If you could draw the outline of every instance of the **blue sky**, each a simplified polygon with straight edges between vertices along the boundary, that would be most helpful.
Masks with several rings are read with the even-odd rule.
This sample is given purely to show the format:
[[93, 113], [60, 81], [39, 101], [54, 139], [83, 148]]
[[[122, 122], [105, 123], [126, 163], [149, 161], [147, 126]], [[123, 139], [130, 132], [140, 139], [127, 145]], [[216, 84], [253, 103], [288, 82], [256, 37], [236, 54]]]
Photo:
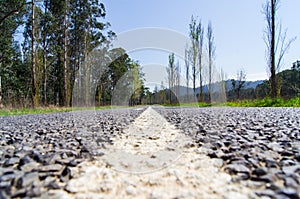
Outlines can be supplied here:
[[[267, 79], [265, 52], [266, 48], [263, 39], [263, 33], [265, 26], [264, 17], [262, 13], [262, 6], [266, 0], [257, 0], [253, 1], [237, 0], [224, 1], [216, 0], [190, 0], [186, 1], [170, 0], [103, 0], [107, 13], [106, 20], [110, 22], [112, 30], [118, 34], [134, 29], [146, 27], [154, 27], [170, 29], [188, 36], [189, 26], [192, 15], [197, 16], [202, 22], [206, 29], [209, 20], [212, 24], [215, 38], [216, 52], [216, 56], [215, 63], [218, 68], [222, 68], [229, 78], [236, 76], [237, 69], [244, 68], [247, 74], [247, 80]], [[288, 37], [291, 38], [297, 36], [297, 40], [293, 43], [288, 53], [285, 57], [283, 69], [290, 68], [292, 63], [300, 58], [300, 29], [299, 16], [300, 0], [292, 0], [282, 1], [278, 13], [278, 17], [284, 28], [288, 28]], [[144, 65], [147, 73], [146, 67], [155, 64], [162, 66], [168, 64], [168, 58], [167, 53], [161, 53], [146, 51], [132, 54], [132, 58], [140, 60], [141, 65]], [[152, 70], [148, 68], [148, 72]]]

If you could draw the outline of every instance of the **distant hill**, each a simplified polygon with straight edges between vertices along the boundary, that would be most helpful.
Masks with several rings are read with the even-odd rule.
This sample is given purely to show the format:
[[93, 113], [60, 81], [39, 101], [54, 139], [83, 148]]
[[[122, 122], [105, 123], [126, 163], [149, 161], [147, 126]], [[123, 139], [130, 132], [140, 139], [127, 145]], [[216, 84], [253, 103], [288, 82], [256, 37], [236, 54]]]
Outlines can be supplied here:
[[[255, 89], [257, 86], [258, 85], [263, 83], [265, 81], [263, 80], [259, 80], [255, 81], [246, 81], [245, 84], [244, 89], [248, 89], [251, 88]], [[187, 87], [185, 86], [179, 86], [180, 95], [183, 96], [185, 96], [187, 93]], [[226, 80], [226, 91], [229, 91], [233, 89], [231, 79], [230, 80]], [[204, 93], [208, 92], [208, 85], [204, 85], [203, 87], [203, 91]], [[189, 88], [188, 90], [189, 94], [193, 93], [193, 88]], [[196, 90], [196, 94], [199, 94], [200, 90], [200, 87], [197, 87]], [[217, 87], [218, 85], [218, 83], [213, 83], [212, 87]]]

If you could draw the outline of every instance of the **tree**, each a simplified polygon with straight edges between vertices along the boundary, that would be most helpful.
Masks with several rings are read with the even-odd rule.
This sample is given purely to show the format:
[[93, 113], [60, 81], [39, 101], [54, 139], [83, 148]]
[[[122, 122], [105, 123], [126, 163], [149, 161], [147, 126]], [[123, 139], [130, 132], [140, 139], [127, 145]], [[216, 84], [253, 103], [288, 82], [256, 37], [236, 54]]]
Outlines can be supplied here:
[[196, 90], [196, 84], [197, 66], [198, 60], [199, 41], [201, 30], [201, 26], [197, 25], [197, 22], [193, 15], [191, 18], [191, 24], [190, 22], [189, 27], [190, 31], [189, 34], [191, 41], [190, 57], [190, 61], [192, 65], [192, 72], [193, 90], [195, 96]]
[[172, 89], [174, 89], [175, 83], [175, 57], [174, 53], [171, 53], [169, 56], [169, 63], [167, 69], [168, 80], [169, 88], [169, 97], [170, 103], [174, 102], [172, 100]]
[[[295, 83], [294, 88], [295, 86], [298, 90], [299, 95], [300, 93], [300, 62], [298, 59], [297, 61], [293, 63], [292, 68], [292, 70], [297, 71], [293, 74], [295, 74], [293, 79], [296, 80], [296, 79], [299, 81], [295, 81], [298, 83]], [[296, 74], [298, 71], [298, 77]]]
[[158, 88], [156, 84], [153, 91], [153, 103], [156, 104], [158, 103], [158, 99], [159, 95], [158, 97], [158, 91], [159, 93]]
[[[69, 39], [72, 44], [69, 49], [70, 53], [70, 66], [71, 82], [70, 89], [72, 90], [73, 86], [73, 82], [79, 74], [78, 73], [80, 67], [84, 67], [85, 71], [83, 75], [86, 79], [80, 82], [85, 85], [86, 88], [90, 86], [89, 83], [90, 82], [89, 78], [92, 72], [88, 66], [89, 65], [84, 66], [85, 63], [87, 63], [87, 58], [94, 48], [101, 48], [106, 46], [109, 40], [115, 36], [113, 32], [109, 30], [110, 24], [108, 23], [104, 23], [101, 19], [105, 17], [106, 13], [105, 9], [104, 4], [99, 1], [91, 1], [85, 0], [81, 1], [73, 0], [70, 3], [70, 13], [72, 13], [70, 18], [70, 22]], [[87, 100], [88, 94], [86, 91], [85, 96]]]
[[69, 9], [69, 1], [67, 0], [65, 0], [65, 7], [63, 23], [64, 36], [64, 40], [63, 42], [64, 46], [63, 51], [64, 56], [63, 61], [64, 59], [63, 68], [64, 90], [63, 94], [64, 100], [64, 106], [68, 107], [70, 104], [71, 96], [70, 85], [69, 81], [70, 81], [69, 73], [69, 69], [68, 65], [69, 63], [68, 54], [69, 38], [68, 40], [69, 35], [68, 31], [69, 27], [69, 19], [68, 15]]
[[291, 70], [285, 70], [277, 74], [281, 79], [282, 81], [282, 85], [280, 95], [281, 93], [281, 97], [286, 98], [288, 98], [299, 97], [300, 89], [300, 82], [298, 78], [300, 74], [300, 71], [297, 70], [292, 68]]
[[267, 48], [268, 71], [270, 74], [271, 97], [274, 98], [278, 97], [280, 94], [280, 87], [279, 80], [276, 76], [276, 74], [280, 69], [282, 65], [282, 61], [284, 56], [287, 52], [291, 44], [296, 38], [286, 41], [287, 31], [282, 32], [281, 23], [277, 29], [278, 25], [276, 23], [277, 11], [279, 7], [280, 0], [268, 0], [263, 7], [263, 14], [265, 15], [265, 19], [267, 23], [267, 25], [264, 36], [264, 40], [266, 44]]
[[190, 61], [189, 63], [190, 57], [189, 59], [190, 53], [189, 48], [190, 47], [186, 46], [185, 51], [185, 67], [186, 71], [185, 69], [186, 74], [185, 72], [186, 84], [186, 97], [187, 101], [189, 97], [189, 89], [190, 73]]
[[[89, 68], [95, 71], [95, 67], [91, 67], [93, 64], [97, 69], [102, 68], [102, 71], [98, 72], [99, 75], [94, 75], [94, 71], [89, 80], [92, 82], [98, 82], [96, 90], [98, 94], [98, 102], [102, 101], [102, 104], [107, 104], [111, 102], [116, 105], [131, 105], [140, 104], [143, 97], [145, 94], [147, 97], [146, 89], [144, 85], [144, 74], [142, 73], [142, 69], [138, 62], [131, 59], [124, 49], [120, 48], [116, 48], [109, 51], [103, 55], [89, 56], [88, 60], [95, 59]], [[108, 55], [109, 60], [103, 62], [103, 64], [98, 64]], [[103, 71], [106, 67], [102, 67], [109, 64], [107, 69]], [[83, 75], [82, 79], [83, 81], [86, 79]], [[100, 81], [96, 81], [99, 80], [100, 75], [101, 76]], [[94, 78], [93, 76], [98, 77], [98, 78]], [[85, 87], [85, 85], [82, 86]]]
[[145, 88], [145, 99], [146, 97], [145, 101], [146, 99], [146, 104], [151, 104], [152, 102], [152, 94], [149, 88], [147, 88], [149, 87]]
[[178, 99], [180, 96], [180, 73], [181, 71], [179, 62], [178, 60], [175, 66], [174, 79], [175, 92]]
[[133, 93], [130, 99], [130, 104], [131, 106], [139, 104], [141, 104], [141, 100], [143, 96], [144, 90], [143, 79], [144, 75], [142, 72], [142, 70], [138, 62], [134, 61], [132, 61], [130, 65], [130, 69], [129, 69], [132, 75], [132, 76], [130, 79], [130, 84], [132, 84], [132, 88]]
[[[19, 43], [15, 41], [14, 35], [16, 34], [18, 26], [23, 23], [22, 17], [23, 19], [25, 4], [25, 0], [12, 0], [10, 1], [0, 1], [0, 33], [0, 77], [1, 81], [0, 85], [1, 89], [0, 94], [0, 106], [5, 105], [22, 105], [21, 101], [25, 98], [27, 93], [28, 89], [27, 85], [30, 85], [30, 82], [27, 82], [28, 75], [25, 67], [22, 67], [20, 50]], [[17, 76], [18, 74], [23, 74], [18, 78]]]
[[208, 76], [209, 82], [209, 94], [208, 92], [209, 98], [209, 102], [211, 101], [212, 87], [212, 80], [213, 60], [215, 56], [215, 52], [216, 48], [215, 46], [214, 39], [213, 30], [211, 22], [209, 22], [207, 29], [207, 42], [208, 42], [207, 46], [208, 54], [208, 66], [209, 72]]
[[64, 22], [65, 15], [67, 3], [68, 2], [56, 0], [50, 0], [49, 10], [51, 17], [51, 25], [49, 28], [51, 32], [48, 39], [49, 50], [48, 55], [49, 59], [51, 56], [52, 60], [49, 60], [50, 64], [50, 71], [51, 75], [48, 80], [49, 82], [48, 84], [52, 86], [51, 91], [51, 95], [49, 92], [48, 95], [50, 98], [50, 94], [52, 99], [56, 105], [64, 105], [64, 83], [63, 79], [64, 75], [64, 49], [66, 48], [64, 44], [64, 37], [65, 39], [64, 30], [65, 29]]
[[25, 8], [23, 7], [27, 4], [29, 4], [32, 2], [27, 2], [24, 0], [12, 0], [8, 1], [2, 1], [1, 4], [1, 12], [2, 12], [0, 16], [0, 24], [1, 24], [8, 18], [16, 14], [17, 14]]
[[165, 104], [166, 102], [165, 103], [166, 97], [166, 89], [165, 89], [163, 81], [161, 81], [160, 94], [160, 99], [161, 99], [160, 103]]
[[189, 25], [190, 30], [189, 34], [191, 41], [191, 46], [192, 44], [189, 54], [190, 52], [190, 61], [192, 64], [192, 75], [193, 87], [194, 95], [196, 92], [196, 88], [195, 88], [197, 76], [197, 73], [199, 73], [200, 92], [199, 99], [201, 101], [203, 101], [203, 61], [202, 63], [203, 55], [203, 43], [204, 37], [203, 39], [204, 32], [204, 28], [203, 28], [201, 20], [198, 22], [192, 15], [191, 22]]
[[204, 29], [202, 25], [201, 20], [198, 25], [199, 27], [199, 40], [198, 51], [198, 55], [199, 75], [200, 91], [199, 96], [199, 100], [202, 101], [204, 100], [203, 91], [203, 60], [203, 49], [204, 33]]
[[50, 26], [49, 28], [50, 16], [48, 13], [49, 8], [49, 4], [50, 4], [49, 0], [44, 0], [44, 13], [42, 22], [41, 27], [42, 25], [42, 40], [43, 58], [43, 104], [46, 105], [47, 105], [47, 88], [48, 70], [48, 56], [47, 52], [49, 41], [47, 38], [49, 37], [49, 32]]
[[[108, 66], [103, 63], [109, 63], [113, 58], [109, 51], [105, 56], [100, 55], [102, 59], [90, 59], [90, 55], [95, 48], [102, 49], [109, 47], [109, 41], [116, 35], [109, 29], [110, 24], [102, 20], [106, 13], [104, 6], [100, 1], [82, 0], [35, 0], [31, 1], [21, 0], [11, 0], [9, 1], [0, 1], [0, 77], [1, 81], [0, 85], [1, 89], [0, 96], [2, 103], [6, 106], [26, 106], [30, 105], [36, 107], [40, 105], [41, 100], [44, 105], [53, 104], [65, 106], [70, 105], [74, 85], [76, 81], [83, 86], [90, 87], [93, 82], [96, 78], [94, 74], [96, 69], [87, 67], [89, 62], [93, 63], [97, 60], [97, 64], [90, 64], [103, 68]], [[103, 77], [98, 77], [102, 82], [98, 90], [98, 97], [108, 99], [111, 86], [111, 73]], [[20, 44], [15, 35], [21, 33], [23, 33], [24, 41], [21, 49]], [[77, 96], [83, 101], [86, 93], [83, 95]], [[138, 94], [133, 98], [139, 100]], [[133, 70], [126, 66], [126, 70]], [[91, 88], [85, 90], [90, 93]], [[87, 81], [82, 81], [84, 76]]]
[[[0, 109], [3, 108], [2, 97], [2, 79], [0, 74]], [[0, 61], [0, 69], [2, 65], [2, 64]]]
[[240, 94], [242, 89], [245, 85], [246, 79], [246, 74], [244, 70], [245, 69], [240, 69], [237, 73], [236, 80], [234, 79], [232, 79], [232, 86], [238, 100], [239, 98], [240, 100]]
[[31, 20], [31, 61], [32, 79], [32, 106], [35, 107], [39, 106], [39, 84], [37, 74], [36, 55], [35, 47], [36, 43], [35, 36], [36, 33], [35, 32], [36, 27], [35, 20], [35, 2], [36, 1], [32, 0]]
[[256, 86], [255, 90], [256, 98], [260, 98], [261, 99], [266, 97], [269, 96], [270, 92], [270, 84], [268, 80], [265, 80], [264, 82]]
[[300, 62], [298, 59], [297, 61], [293, 63], [292, 68], [293, 70], [297, 70], [300, 71]]
[[[300, 89], [300, 82], [298, 78], [299, 76], [300, 78], [300, 71], [297, 70], [292, 68], [292, 69], [283, 70], [276, 75], [281, 79], [282, 83], [280, 94], [280, 97], [282, 97], [286, 99], [290, 99], [295, 97], [299, 97]], [[270, 81], [266, 80], [261, 84], [258, 85], [255, 90], [257, 99], [258, 98], [264, 98], [269, 96], [270, 92]]]

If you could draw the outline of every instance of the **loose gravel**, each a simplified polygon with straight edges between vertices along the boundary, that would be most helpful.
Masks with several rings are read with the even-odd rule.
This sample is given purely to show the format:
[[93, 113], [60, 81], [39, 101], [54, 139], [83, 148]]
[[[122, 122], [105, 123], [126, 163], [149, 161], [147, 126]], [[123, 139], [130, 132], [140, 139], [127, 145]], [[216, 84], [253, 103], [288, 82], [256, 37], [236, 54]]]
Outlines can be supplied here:
[[[118, 142], [118, 146], [127, 143], [126, 139], [135, 144], [134, 137], [126, 136], [136, 118], [143, 112], [146, 108], [130, 109], [120, 109], [112, 111], [87, 111], [39, 115], [0, 117], [0, 198], [49, 198], [58, 196], [87, 198], [86, 188], [79, 192], [78, 179], [89, 181], [86, 185], [95, 192], [89, 198], [101, 198], [99, 193], [113, 193], [117, 196], [132, 198], [141, 196], [147, 198], [169, 198], [173, 196], [183, 198], [299, 198], [300, 190], [299, 182], [300, 168], [300, 109], [296, 108], [226, 108], [222, 107], [208, 108], [175, 108], [153, 107], [153, 109], [165, 117], [168, 122], [173, 126], [177, 133], [183, 134], [176, 138], [189, 138], [189, 145], [183, 150], [182, 155], [175, 163], [168, 167], [159, 171], [145, 174], [136, 174], [117, 171], [111, 162], [107, 161], [107, 152]], [[176, 184], [185, 188], [164, 193], [164, 184], [171, 186]], [[146, 135], [148, 140], [155, 141], [160, 140], [159, 134]], [[202, 173], [208, 174], [207, 181], [200, 181], [194, 180], [203, 177]], [[223, 176], [223, 180], [219, 180], [218, 176]]]
[[222, 170], [232, 175], [232, 180], [237, 183], [242, 184], [255, 190], [256, 195], [260, 197], [277, 198], [299, 198], [300, 190], [299, 182], [300, 178], [300, 108], [228, 108], [222, 107], [194, 109], [196, 108], [165, 108], [157, 107], [156, 110], [161, 114], [167, 118], [167, 120], [183, 131], [187, 135], [192, 137], [204, 153], [211, 158], [223, 160]]
[[49, 114], [0, 117], [0, 198], [30, 198], [34, 197], [47, 198], [49, 190], [64, 189], [68, 181], [73, 178], [76, 174], [72, 172], [72, 168], [76, 167], [82, 162], [94, 159], [95, 157], [103, 155], [101, 150], [107, 146], [112, 144], [113, 137], [121, 133], [123, 129], [131, 123], [144, 109], [124, 109], [101, 111], [84, 111], [78, 112]]
[[193, 142], [190, 137], [183, 134], [173, 125], [151, 108], [148, 108], [131, 124], [125, 129], [123, 134], [115, 138], [113, 144], [106, 149], [103, 156], [99, 157], [95, 160], [80, 165], [79, 171], [77, 171], [80, 175], [70, 180], [65, 190], [51, 191], [51, 197], [58, 198], [156, 198], [209, 198], [213, 199], [222, 198], [225, 194], [227, 198], [246, 198], [251, 197], [252, 191], [245, 186], [233, 183], [229, 174], [221, 171], [222, 161], [209, 158], [208, 156], [201, 154], [201, 150], [193, 145]]

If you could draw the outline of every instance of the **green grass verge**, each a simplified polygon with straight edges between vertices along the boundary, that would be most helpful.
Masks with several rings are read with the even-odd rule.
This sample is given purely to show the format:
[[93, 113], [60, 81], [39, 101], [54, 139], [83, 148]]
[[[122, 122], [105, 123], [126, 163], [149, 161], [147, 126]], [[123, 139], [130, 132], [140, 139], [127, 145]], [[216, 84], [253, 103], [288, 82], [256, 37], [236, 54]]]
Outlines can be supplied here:
[[[199, 107], [204, 107], [219, 106], [242, 107], [300, 107], [300, 98], [296, 98], [285, 100], [281, 98], [274, 99], [268, 98], [263, 99], [249, 100], [243, 100], [231, 102], [227, 102], [220, 104], [216, 104], [212, 105], [207, 103], [202, 102], [198, 103], [197, 102], [193, 103], [173, 104], [163, 104], [163, 106], [171, 106], [178, 107], [176, 106]], [[126, 108], [129, 106], [100, 106], [96, 107], [43, 107], [32, 109], [33, 108], [9, 109], [0, 109], [0, 116], [25, 115], [23, 114], [43, 114], [48, 113], [69, 112], [73, 111], [92, 110], [102, 110], [118, 108]]]
[[274, 99], [268, 98], [264, 98], [266, 99], [247, 100], [243, 100], [234, 102], [227, 102], [224, 104], [228, 106], [239, 107], [300, 107], [300, 98], [296, 98], [285, 100], [281, 98]]
[[41, 107], [33, 109], [34, 108], [20, 108], [4, 109], [0, 109], [0, 116], [10, 116], [17, 115], [36, 114], [55, 113], [64, 112], [78, 111], [91, 110], [103, 110], [117, 108], [125, 108], [125, 106], [98, 106], [96, 107]]
[[172, 104], [165, 104], [162, 106], [178, 106], [197, 107], [202, 107], [221, 106], [240, 107], [300, 107], [300, 98], [296, 98], [285, 100], [281, 98], [274, 99], [268, 98], [264, 98], [266, 99], [246, 100], [242, 100], [230, 102], [212, 104], [201, 102], [197, 103], [197, 102], [192, 103]]
[[194, 102], [192, 103], [184, 103], [178, 104], [180, 103], [174, 104], [164, 104], [161, 106], [176, 107], [182, 106], [193, 107], [209, 107], [212, 105], [207, 103], [201, 102]]
[[46, 113], [63, 112], [69, 112], [73, 110], [71, 108], [55, 107], [41, 107], [39, 108], [34, 108], [36, 109], [30, 108], [20, 108], [4, 109], [0, 109], [0, 116], [8, 116], [15, 115], [32, 114], [41, 114]]

